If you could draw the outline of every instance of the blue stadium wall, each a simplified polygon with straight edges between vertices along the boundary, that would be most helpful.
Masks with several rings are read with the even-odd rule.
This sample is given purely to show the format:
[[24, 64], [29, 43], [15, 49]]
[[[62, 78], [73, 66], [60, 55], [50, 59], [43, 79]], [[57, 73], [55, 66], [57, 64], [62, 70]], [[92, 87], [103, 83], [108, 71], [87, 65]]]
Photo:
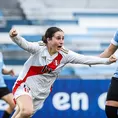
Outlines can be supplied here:
[[[104, 110], [106, 95], [110, 82], [110, 80], [109, 79], [103, 80], [82, 80], [78, 78], [74, 79], [76, 78], [68, 79], [60, 78], [55, 81], [52, 92], [51, 92], [49, 97], [47, 99], [42, 107], [33, 117], [34, 118], [89, 118], [106, 118]], [[11, 90], [16, 78], [12, 78], [8, 76], [6, 76], [5, 79], [6, 82], [10, 90]], [[2, 117], [3, 111], [7, 106], [7, 104], [2, 101], [0, 101], [0, 118]]]

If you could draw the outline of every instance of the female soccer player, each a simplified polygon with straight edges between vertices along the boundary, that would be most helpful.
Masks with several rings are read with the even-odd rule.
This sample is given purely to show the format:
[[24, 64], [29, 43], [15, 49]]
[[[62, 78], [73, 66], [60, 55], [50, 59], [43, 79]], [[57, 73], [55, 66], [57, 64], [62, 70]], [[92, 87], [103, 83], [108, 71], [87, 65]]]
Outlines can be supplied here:
[[91, 56], [86, 56], [79, 54], [76, 53], [70, 50], [63, 48], [64, 42], [64, 32], [59, 28], [55, 27], [51, 27], [47, 29], [47, 30], [41, 41], [37, 42], [29, 42], [24, 39], [25, 38], [20, 37], [15, 29], [11, 29], [9, 33], [10, 36], [13, 42], [14, 42], [19, 46], [30, 53], [31, 53], [31, 55], [24, 65], [23, 69], [20, 74], [14, 85], [13, 90], [14, 99], [18, 107], [12, 118], [28, 118], [36, 112], [42, 105], [45, 100], [48, 96], [50, 92], [50, 89], [52, 85], [56, 79], [58, 77], [59, 73], [64, 66], [69, 63], [78, 64], [85, 64], [89, 65], [100, 64], [109, 64], [115, 62], [116, 62], [117, 59], [113, 56], [109, 58], [102, 58]]
[[9, 90], [6, 84], [5, 83], [3, 76], [3, 73], [5, 75], [9, 75], [14, 76], [15, 75], [13, 70], [11, 69], [12, 70], [8, 70], [5, 66], [3, 59], [3, 56], [1, 51], [0, 54], [0, 99], [1, 99], [8, 103], [9, 105], [7, 109], [5, 110], [3, 115], [2, 118], [10, 118], [10, 116], [13, 111], [15, 107], [15, 105], [13, 99], [13, 95]]
[[[108, 118], [118, 118], [118, 89], [117, 91], [118, 87], [118, 68], [117, 68], [111, 80], [111, 85], [110, 83], [109, 89], [107, 94], [106, 105], [105, 110], [107, 117]], [[105, 57], [103, 58], [107, 57], [110, 57], [118, 48], [118, 30], [115, 34], [113, 39], [112, 39], [110, 44], [107, 49], [106, 48], [104, 52], [100, 54], [100, 57]]]

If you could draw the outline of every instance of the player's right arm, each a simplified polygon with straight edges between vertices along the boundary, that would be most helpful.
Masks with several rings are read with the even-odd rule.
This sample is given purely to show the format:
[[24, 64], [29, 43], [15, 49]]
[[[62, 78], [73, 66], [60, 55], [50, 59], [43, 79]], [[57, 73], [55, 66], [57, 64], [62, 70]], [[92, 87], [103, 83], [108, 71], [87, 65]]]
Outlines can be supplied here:
[[9, 33], [9, 35], [13, 42], [17, 44], [18, 46], [31, 53], [35, 53], [38, 49], [39, 51], [39, 44], [36, 42], [29, 42], [22, 37], [18, 35], [18, 31], [17, 33], [16, 29], [12, 28]]
[[103, 58], [107, 58], [111, 56], [113, 54], [115, 54], [113, 53], [117, 50], [118, 46], [118, 31], [117, 31], [114, 36], [112, 40], [111, 41], [110, 45], [103, 51], [105, 52], [102, 52], [99, 56]]

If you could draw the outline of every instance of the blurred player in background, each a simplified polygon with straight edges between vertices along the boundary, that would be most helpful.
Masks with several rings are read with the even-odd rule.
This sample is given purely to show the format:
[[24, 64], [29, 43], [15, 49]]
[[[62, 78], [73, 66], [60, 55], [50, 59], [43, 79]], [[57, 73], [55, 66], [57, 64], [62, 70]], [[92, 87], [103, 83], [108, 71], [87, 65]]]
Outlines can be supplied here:
[[13, 111], [15, 107], [15, 105], [13, 99], [13, 95], [9, 90], [7, 87], [7, 85], [6, 85], [3, 77], [3, 73], [5, 75], [9, 75], [14, 76], [14, 71], [12, 70], [7, 70], [4, 64], [3, 57], [2, 53], [0, 51], [0, 99], [1, 99], [8, 103], [9, 105], [9, 106], [5, 111], [2, 118], [10, 118], [10, 116]]
[[[118, 118], [118, 67], [114, 74], [111, 80], [111, 82], [107, 95], [106, 104], [105, 111], [108, 118]], [[118, 48], [118, 30], [115, 34], [114, 38], [112, 39], [110, 44], [107, 49], [106, 48], [104, 52], [100, 54], [100, 57], [107, 58], [111, 56]]]
[[14, 99], [17, 105], [17, 109], [12, 118], [28, 118], [32, 115], [39, 109], [40, 109], [43, 103], [48, 96], [52, 85], [58, 76], [61, 70], [65, 65], [69, 63], [78, 64], [85, 64], [89, 65], [100, 64], [109, 64], [115, 62], [116, 62], [116, 58], [113, 55], [109, 58], [102, 58], [91, 56], [86, 56], [79, 54], [76, 53], [70, 50], [63, 48], [64, 42], [64, 33], [60, 28], [54, 27], [49, 27], [42, 38], [42, 41], [36, 42], [29, 42], [24, 39], [25, 38], [20, 37], [15, 29], [11, 29], [9, 33], [10, 36], [13, 41], [14, 42], [19, 46], [30, 53], [31, 53], [31, 55], [24, 65], [23, 69], [20, 74], [14, 85], [13, 89]]

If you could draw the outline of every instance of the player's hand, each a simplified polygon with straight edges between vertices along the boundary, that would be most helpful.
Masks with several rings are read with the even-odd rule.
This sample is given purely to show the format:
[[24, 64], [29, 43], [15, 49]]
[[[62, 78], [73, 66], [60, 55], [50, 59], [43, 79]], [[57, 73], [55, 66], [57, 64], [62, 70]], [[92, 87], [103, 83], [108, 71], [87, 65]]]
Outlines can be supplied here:
[[18, 34], [15, 28], [12, 28], [9, 33], [10, 37], [14, 37], [18, 35]]
[[13, 70], [12, 69], [9, 71], [9, 75], [14, 76], [15, 76], [15, 74]]
[[15, 76], [15, 74], [13, 70], [12, 69], [8, 71], [8, 74], [12, 76]]
[[117, 61], [117, 59], [115, 55], [111, 55], [109, 58], [109, 62], [112, 63]]

